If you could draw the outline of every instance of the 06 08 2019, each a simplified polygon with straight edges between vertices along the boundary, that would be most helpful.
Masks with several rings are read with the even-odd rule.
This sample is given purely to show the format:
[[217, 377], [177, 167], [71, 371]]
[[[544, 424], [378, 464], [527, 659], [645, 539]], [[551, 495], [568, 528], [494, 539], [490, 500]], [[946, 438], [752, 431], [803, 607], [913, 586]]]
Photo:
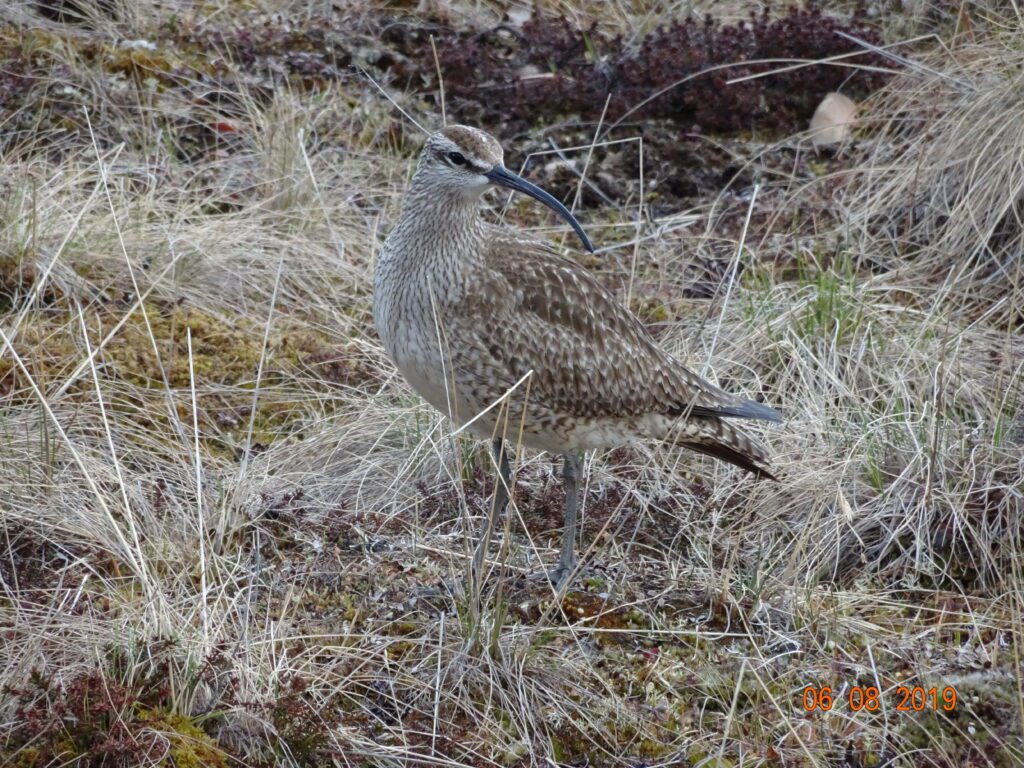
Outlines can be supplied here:
[[819, 686], [808, 685], [802, 691], [802, 706], [807, 711], [829, 711], [838, 706], [844, 705], [851, 711], [875, 712], [883, 707], [883, 697], [886, 708], [900, 712], [944, 711], [951, 712], [956, 709], [958, 699], [956, 689], [951, 687], [899, 685], [881, 692], [876, 686], [842, 686], [837, 690], [830, 686]]

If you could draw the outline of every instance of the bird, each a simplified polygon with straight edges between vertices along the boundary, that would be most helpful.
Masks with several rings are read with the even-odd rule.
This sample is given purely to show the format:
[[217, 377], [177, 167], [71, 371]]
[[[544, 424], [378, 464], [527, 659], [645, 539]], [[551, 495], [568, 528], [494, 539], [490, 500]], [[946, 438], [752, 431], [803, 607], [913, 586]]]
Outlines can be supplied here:
[[585, 249], [593, 254], [594, 246], [575, 216], [552, 195], [506, 168], [500, 142], [481, 128], [453, 124], [427, 136], [398, 218], [381, 248], [374, 271], [373, 310], [375, 326], [385, 351], [412, 388], [458, 428], [490, 441], [498, 473], [493, 500], [480, 525], [471, 571], [479, 575], [492, 534], [511, 494], [512, 443], [561, 455], [565, 502], [561, 552], [556, 566], [546, 574], [559, 591], [574, 576], [577, 563], [575, 548], [583, 454], [644, 440], [655, 441], [717, 457], [760, 477], [774, 479], [767, 450], [733, 424], [735, 418], [781, 422], [780, 413], [767, 405], [733, 395], [703, 379], [658, 345], [644, 325], [578, 262], [550, 244], [510, 227], [489, 223], [482, 214], [484, 192], [496, 188], [525, 194], [554, 211], [572, 227]]

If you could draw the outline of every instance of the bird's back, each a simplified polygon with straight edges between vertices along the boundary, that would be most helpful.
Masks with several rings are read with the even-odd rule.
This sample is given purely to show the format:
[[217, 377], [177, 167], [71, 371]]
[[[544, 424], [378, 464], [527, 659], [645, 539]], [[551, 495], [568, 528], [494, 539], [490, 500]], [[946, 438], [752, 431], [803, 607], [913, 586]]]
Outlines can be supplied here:
[[[582, 450], [611, 447], [636, 438], [666, 439], [764, 473], [757, 463], [767, 461], [766, 452], [724, 420], [733, 417], [777, 420], [777, 414], [770, 408], [728, 394], [699, 377], [658, 346], [642, 324], [581, 266], [542, 243], [515, 235], [507, 229], [491, 228], [487, 231], [485, 257], [465, 297], [446, 311], [446, 322], [455, 386], [465, 389], [469, 408], [484, 409], [530, 373], [510, 401], [509, 423], [524, 425], [524, 441], [549, 450]], [[494, 424], [482, 420], [484, 429]]]

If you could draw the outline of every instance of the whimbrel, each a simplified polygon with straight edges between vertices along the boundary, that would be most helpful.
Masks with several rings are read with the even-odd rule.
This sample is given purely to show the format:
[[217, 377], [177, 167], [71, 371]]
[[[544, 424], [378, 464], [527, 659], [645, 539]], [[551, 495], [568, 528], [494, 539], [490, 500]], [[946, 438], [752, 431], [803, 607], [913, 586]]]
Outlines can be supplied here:
[[564, 459], [565, 515], [562, 552], [551, 578], [560, 589], [576, 566], [575, 543], [581, 455], [588, 450], [612, 448], [637, 439], [660, 440], [722, 459], [758, 475], [770, 477], [766, 450], [733, 426], [728, 419], [742, 418], [780, 421], [779, 413], [767, 406], [733, 396], [699, 377], [657, 346], [643, 325], [579, 264], [559, 254], [553, 247], [511, 229], [487, 224], [480, 216], [480, 197], [491, 186], [522, 192], [554, 210], [571, 225], [589, 252], [594, 248], [575, 216], [551, 195], [503, 167], [503, 149], [491, 135], [469, 126], [452, 125], [430, 136], [425, 143], [399, 220], [385, 241], [375, 272], [374, 319], [385, 349], [412, 387], [456, 424], [490, 440], [499, 472], [494, 501], [481, 527], [473, 564], [478, 574], [495, 525], [507, 502], [510, 485], [509, 436], [520, 437], [526, 446], [562, 454]]

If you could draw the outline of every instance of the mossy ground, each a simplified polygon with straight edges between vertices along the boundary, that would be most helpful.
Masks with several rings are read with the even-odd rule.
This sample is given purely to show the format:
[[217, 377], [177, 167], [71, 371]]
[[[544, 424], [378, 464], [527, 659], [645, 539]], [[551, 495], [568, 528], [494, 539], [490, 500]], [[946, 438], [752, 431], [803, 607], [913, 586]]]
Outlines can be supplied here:
[[[413, 115], [438, 123], [434, 60], [412, 55], [440, 35], [442, 66], [494, 36], [478, 76], [495, 79], [531, 52], [512, 38], [567, 46], [560, 76], [622, 57], [633, 30], [653, 31], [663, 3], [617, 7], [581, 33], [450, 11], [415, 20], [402, 4], [317, 14], [272, 12], [274, 3], [111, 4], [81, 22], [44, 20], [29, 3], [12, 10], [0, 30], [0, 325], [17, 354], [0, 355], [0, 660], [0, 758], [15, 765], [395, 765], [1008, 766], [1022, 762], [1020, 446], [1024, 441], [1019, 330], [980, 272], [956, 281], [893, 230], [859, 230], [849, 194], [863, 154], [813, 150], [787, 133], [807, 117], [788, 102], [775, 115], [793, 121], [700, 131], [665, 105], [591, 150], [597, 116], [540, 106], [526, 123], [467, 93], [468, 80], [449, 90], [450, 119], [478, 118], [501, 135], [511, 164], [528, 159], [526, 175], [578, 206], [585, 225], [607, 250], [579, 257], [681, 359], [736, 391], [765, 393], [789, 421], [768, 433], [782, 483], [754, 483], [720, 466], [649, 445], [591, 457], [580, 540], [586, 564], [574, 588], [559, 601], [536, 575], [558, 550], [563, 494], [552, 458], [522, 453], [508, 529], [498, 534], [480, 596], [467, 595], [466, 554], [494, 486], [485, 448], [450, 432], [402, 383], [380, 349], [370, 318], [371, 266], [410, 173], [420, 138], [351, 64], [362, 66]], [[989, 10], [971, 2], [964, 15], [909, 13], [872, 34], [925, 27], [952, 47], [1000, 39]], [[956, 709], [898, 710], [900, 685], [956, 689]], [[550, 227], [549, 216], [517, 199], [502, 214], [515, 227]], [[834, 689], [830, 713], [803, 708], [806, 687]], [[878, 711], [854, 708], [853, 688], [880, 688]], [[1020, 303], [1020, 282], [1008, 281], [1008, 304]], [[532, 105], [524, 90], [512, 111]]]

